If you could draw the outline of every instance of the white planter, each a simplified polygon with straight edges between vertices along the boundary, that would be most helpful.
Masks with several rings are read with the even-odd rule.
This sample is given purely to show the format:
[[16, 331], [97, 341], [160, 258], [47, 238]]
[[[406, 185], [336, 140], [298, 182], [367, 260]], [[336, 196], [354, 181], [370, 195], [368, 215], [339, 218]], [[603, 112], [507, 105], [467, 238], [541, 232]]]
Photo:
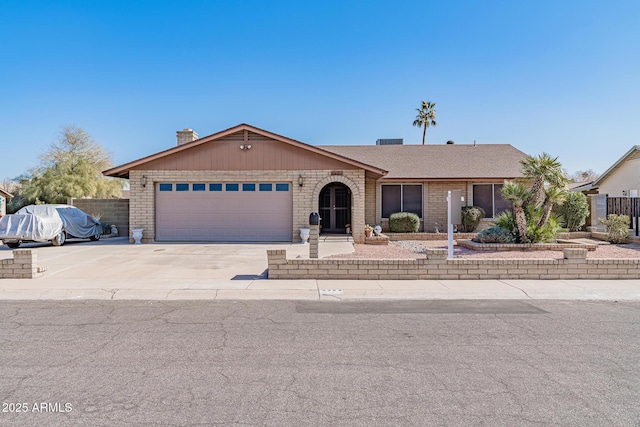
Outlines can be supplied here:
[[300, 230], [301, 243], [303, 244], [307, 243], [308, 240], [310, 236], [310, 228], [302, 228], [298, 229]]
[[132, 236], [134, 240], [134, 244], [141, 244], [141, 241], [143, 233], [143, 228], [133, 228], [132, 231]]

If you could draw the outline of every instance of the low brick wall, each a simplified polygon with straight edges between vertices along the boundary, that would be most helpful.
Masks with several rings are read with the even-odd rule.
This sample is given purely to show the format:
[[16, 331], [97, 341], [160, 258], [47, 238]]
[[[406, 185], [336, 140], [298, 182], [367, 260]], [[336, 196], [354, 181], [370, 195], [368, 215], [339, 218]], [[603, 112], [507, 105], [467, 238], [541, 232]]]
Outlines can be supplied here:
[[497, 243], [478, 243], [471, 240], [460, 239], [456, 241], [459, 246], [478, 251], [520, 251], [524, 252], [528, 251], [547, 250], [559, 251], [568, 248], [583, 248], [589, 251], [594, 251], [597, 249], [597, 245], [593, 244], [571, 243], [533, 243], [519, 244]]
[[37, 267], [37, 251], [34, 249], [17, 249], [12, 251], [13, 258], [0, 260], [0, 279], [12, 279], [21, 278], [30, 279], [40, 277], [45, 273], [47, 267]]
[[381, 235], [373, 235], [369, 237], [365, 237], [365, 244], [376, 245], [388, 245], [389, 239], [389, 237], [384, 234], [379, 234]]
[[[431, 240], [448, 240], [448, 235], [446, 232], [442, 233], [426, 233], [422, 232], [410, 233], [397, 233], [385, 232], [384, 234], [389, 237], [390, 241], [399, 241], [414, 240], [418, 241]], [[453, 238], [456, 239], [472, 239], [477, 233], [454, 233]]]
[[568, 248], [564, 251], [564, 259], [457, 259], [447, 260], [447, 249], [427, 249], [427, 258], [400, 260], [309, 259], [286, 259], [286, 250], [267, 250], [269, 279], [356, 279], [391, 280], [404, 279], [408, 280], [423, 279], [429, 280], [462, 279], [476, 280], [481, 279], [640, 279], [640, 259], [586, 259], [587, 250], [582, 248]]

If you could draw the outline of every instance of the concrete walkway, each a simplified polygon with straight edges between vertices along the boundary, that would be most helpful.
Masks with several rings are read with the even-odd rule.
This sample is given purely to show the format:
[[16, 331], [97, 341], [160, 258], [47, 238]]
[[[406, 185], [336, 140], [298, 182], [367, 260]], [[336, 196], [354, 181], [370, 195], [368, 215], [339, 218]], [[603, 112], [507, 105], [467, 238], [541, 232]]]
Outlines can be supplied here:
[[[0, 300], [60, 300], [79, 299], [122, 300], [191, 300], [246, 299], [309, 300], [408, 299], [552, 299], [575, 300], [640, 300], [640, 280], [417, 280], [411, 281], [387, 280], [267, 280], [266, 249], [287, 249], [288, 258], [308, 257], [308, 245], [292, 244], [162, 244], [130, 245], [125, 237], [94, 242], [70, 242], [61, 248], [48, 245], [23, 245], [38, 249], [38, 263], [49, 268], [44, 277], [36, 279], [0, 279]], [[320, 242], [320, 257], [353, 251], [352, 243], [344, 241]], [[4, 247], [0, 252], [0, 259], [11, 257], [11, 252]]]

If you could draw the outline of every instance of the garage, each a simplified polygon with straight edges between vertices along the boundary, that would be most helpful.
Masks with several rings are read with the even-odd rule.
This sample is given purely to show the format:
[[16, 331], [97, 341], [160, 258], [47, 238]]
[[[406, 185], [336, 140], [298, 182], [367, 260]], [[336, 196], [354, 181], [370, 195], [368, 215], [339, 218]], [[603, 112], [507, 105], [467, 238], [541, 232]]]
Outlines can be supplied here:
[[156, 199], [156, 240], [161, 241], [262, 242], [273, 241], [292, 241], [292, 192], [290, 183], [273, 182], [160, 182], [155, 185]]

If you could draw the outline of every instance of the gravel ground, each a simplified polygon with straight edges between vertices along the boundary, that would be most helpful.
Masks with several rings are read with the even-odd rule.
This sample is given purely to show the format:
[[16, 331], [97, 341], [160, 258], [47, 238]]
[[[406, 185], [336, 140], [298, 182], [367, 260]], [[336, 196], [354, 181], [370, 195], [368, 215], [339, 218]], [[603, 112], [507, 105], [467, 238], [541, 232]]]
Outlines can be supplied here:
[[[439, 240], [435, 241], [403, 241], [391, 242], [387, 245], [376, 245], [354, 244], [355, 252], [350, 254], [335, 255], [328, 258], [351, 259], [411, 259], [425, 257], [425, 248], [447, 248], [447, 240]], [[469, 259], [499, 259], [516, 258], [539, 259], [563, 259], [563, 252], [550, 250], [530, 251], [476, 251], [458, 246], [454, 243], [454, 257]], [[604, 244], [599, 245], [595, 251], [588, 251], [587, 258], [640, 258], [640, 244], [635, 243], [622, 245]]]

